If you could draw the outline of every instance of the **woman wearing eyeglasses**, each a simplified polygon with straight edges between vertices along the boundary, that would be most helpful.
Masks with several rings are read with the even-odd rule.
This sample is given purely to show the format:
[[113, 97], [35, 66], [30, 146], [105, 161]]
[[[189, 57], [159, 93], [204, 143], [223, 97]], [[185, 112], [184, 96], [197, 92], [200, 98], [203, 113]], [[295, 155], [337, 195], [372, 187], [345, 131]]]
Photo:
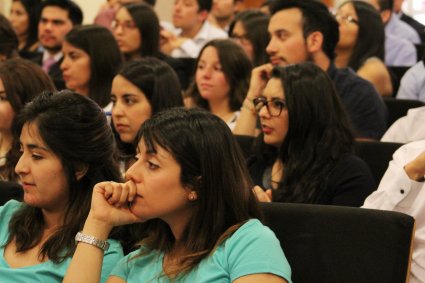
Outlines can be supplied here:
[[160, 24], [159, 19], [151, 5], [144, 3], [133, 3], [123, 5], [116, 13], [115, 19], [112, 23], [112, 31], [120, 49], [127, 61], [149, 57], [155, 57], [165, 62], [172, 67], [178, 76], [182, 88], [186, 89], [189, 83], [189, 79], [186, 73], [184, 64], [180, 61], [174, 58], [169, 57], [160, 51]]
[[352, 153], [353, 148], [353, 136], [348, 121], [347, 115], [334, 88], [333, 83], [325, 72], [311, 62], [285, 67], [275, 67], [268, 76], [270, 77], [265, 87], [262, 95], [253, 100], [254, 108], [260, 118], [262, 132], [257, 139], [255, 154], [248, 162], [251, 176], [257, 186], [253, 189], [260, 201], [270, 201], [304, 203], [350, 206], [361, 206], [368, 195], [376, 188], [370, 171], [366, 164]]
[[245, 51], [254, 66], [259, 66], [269, 62], [269, 57], [266, 51], [266, 48], [270, 40], [269, 34], [267, 30], [269, 21], [269, 16], [258, 10], [246, 10], [236, 15], [229, 27], [229, 37], [236, 41]]
[[337, 67], [349, 67], [356, 71], [359, 76], [371, 82], [380, 94], [384, 96], [392, 95], [393, 89], [390, 74], [384, 63], [384, 46], [385, 38], [384, 25], [378, 12], [371, 4], [361, 1], [347, 1], [338, 8], [336, 18], [339, 23], [339, 30], [340, 38], [335, 50], [336, 56], [335, 63]]

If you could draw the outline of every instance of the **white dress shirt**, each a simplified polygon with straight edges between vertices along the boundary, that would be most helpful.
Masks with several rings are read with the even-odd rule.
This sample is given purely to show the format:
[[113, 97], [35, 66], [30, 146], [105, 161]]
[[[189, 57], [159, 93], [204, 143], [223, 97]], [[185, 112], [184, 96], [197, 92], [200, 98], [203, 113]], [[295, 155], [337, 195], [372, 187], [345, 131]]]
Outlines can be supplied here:
[[[220, 29], [208, 23], [208, 21], [205, 21], [198, 33], [192, 39], [188, 39], [178, 48], [172, 50], [171, 56], [177, 58], [197, 58], [202, 47], [209, 41], [213, 39], [228, 38], [227, 33]], [[181, 32], [181, 28], [176, 30], [176, 35], [180, 36]]]
[[406, 116], [400, 118], [392, 124], [381, 139], [381, 141], [386, 142], [390, 142], [407, 143], [411, 142], [425, 139], [425, 107], [417, 107], [409, 110]]
[[363, 207], [368, 208], [401, 212], [410, 215], [415, 218], [416, 224], [416, 229], [413, 241], [413, 252], [412, 257], [410, 283], [425, 283], [425, 183], [413, 181], [409, 178], [404, 170], [404, 166], [425, 151], [425, 140], [415, 142], [410, 143], [403, 146], [396, 151], [393, 156], [393, 160], [389, 164], [389, 166], [380, 183], [378, 189], [367, 198]]

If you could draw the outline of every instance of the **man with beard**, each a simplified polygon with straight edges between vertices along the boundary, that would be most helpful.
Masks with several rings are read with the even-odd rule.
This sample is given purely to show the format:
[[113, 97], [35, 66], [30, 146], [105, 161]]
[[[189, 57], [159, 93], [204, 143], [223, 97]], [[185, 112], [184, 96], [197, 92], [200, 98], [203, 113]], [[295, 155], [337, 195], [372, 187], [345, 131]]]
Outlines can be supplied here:
[[64, 89], [65, 87], [60, 66], [63, 60], [63, 55], [61, 51], [65, 35], [72, 29], [74, 25], [78, 25], [82, 23], [83, 18], [83, 14], [79, 6], [71, 0], [48, 0], [43, 2], [42, 6], [41, 15], [38, 27], [38, 38], [44, 50], [43, 53], [40, 53], [32, 59], [35, 62], [41, 66], [46, 73], [48, 73], [54, 82], [57, 89]]
[[210, 13], [208, 17], [208, 21], [212, 24], [222, 29], [228, 33], [229, 26], [233, 19], [239, 6], [242, 4], [243, 0], [213, 0], [213, 5]]
[[338, 22], [322, 2], [308, 0], [284, 0], [272, 2], [271, 7], [271, 17], [268, 28], [271, 39], [266, 49], [271, 63], [257, 67], [252, 71], [250, 87], [242, 108], [234, 133], [241, 135], [256, 135], [256, 118], [253, 99], [261, 95], [273, 66], [278, 65], [283, 66], [311, 61], [327, 72], [330, 77], [334, 82], [335, 87], [348, 114], [356, 139], [380, 139], [387, 127], [386, 119], [387, 113], [385, 105], [373, 86], [365, 80], [357, 76], [354, 71], [348, 68], [337, 69], [333, 63], [335, 46], [339, 40]]

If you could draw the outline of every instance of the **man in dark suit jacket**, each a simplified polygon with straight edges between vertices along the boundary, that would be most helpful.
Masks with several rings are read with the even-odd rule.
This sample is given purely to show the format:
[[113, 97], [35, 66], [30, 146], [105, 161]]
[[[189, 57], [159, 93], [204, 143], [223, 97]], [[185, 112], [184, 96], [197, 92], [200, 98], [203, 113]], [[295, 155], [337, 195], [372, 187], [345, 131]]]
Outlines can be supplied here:
[[42, 7], [40, 20], [38, 26], [39, 32], [38, 38], [45, 51], [36, 55], [32, 60], [41, 66], [50, 76], [54, 82], [58, 90], [64, 89], [65, 85], [60, 67], [63, 60], [63, 55], [61, 51], [63, 42], [66, 34], [72, 29], [74, 25], [78, 25], [82, 23], [83, 18], [83, 14], [79, 6], [71, 0], [47, 0], [43, 2]]

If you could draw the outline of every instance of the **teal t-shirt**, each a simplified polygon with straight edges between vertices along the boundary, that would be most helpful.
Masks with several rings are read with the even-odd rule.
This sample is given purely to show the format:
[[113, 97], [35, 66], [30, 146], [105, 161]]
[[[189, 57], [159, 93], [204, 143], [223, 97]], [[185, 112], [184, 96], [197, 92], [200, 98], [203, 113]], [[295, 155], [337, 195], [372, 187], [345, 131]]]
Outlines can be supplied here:
[[[284, 278], [291, 283], [291, 269], [278, 240], [273, 232], [256, 219], [251, 219], [243, 225], [230, 237], [218, 247], [214, 253], [200, 262], [200, 264], [184, 276], [172, 282], [195, 282], [199, 283], [206, 282], [232, 282], [238, 278], [246, 275], [262, 273], [270, 273]], [[132, 258], [141, 251], [135, 251], [123, 258], [112, 271], [111, 275], [119, 277], [129, 283], [142, 282], [171, 282], [166, 276], [162, 276], [162, 265], [164, 253], [160, 252], [151, 252], [143, 256]]]
[[[23, 204], [23, 203], [12, 200], [0, 208], [0, 282], [3, 283], [37, 283], [51, 283], [62, 282], [63, 278], [72, 258], [69, 258], [58, 264], [51, 261], [47, 261], [36, 265], [19, 268], [11, 268], [5, 260], [4, 257], [4, 246], [9, 236], [8, 225], [10, 220], [13, 215]], [[111, 271], [119, 260], [123, 257], [123, 252], [121, 244], [117, 241], [111, 239], [107, 241], [111, 244], [109, 250], [105, 252], [102, 270], [101, 282], [105, 282]]]

